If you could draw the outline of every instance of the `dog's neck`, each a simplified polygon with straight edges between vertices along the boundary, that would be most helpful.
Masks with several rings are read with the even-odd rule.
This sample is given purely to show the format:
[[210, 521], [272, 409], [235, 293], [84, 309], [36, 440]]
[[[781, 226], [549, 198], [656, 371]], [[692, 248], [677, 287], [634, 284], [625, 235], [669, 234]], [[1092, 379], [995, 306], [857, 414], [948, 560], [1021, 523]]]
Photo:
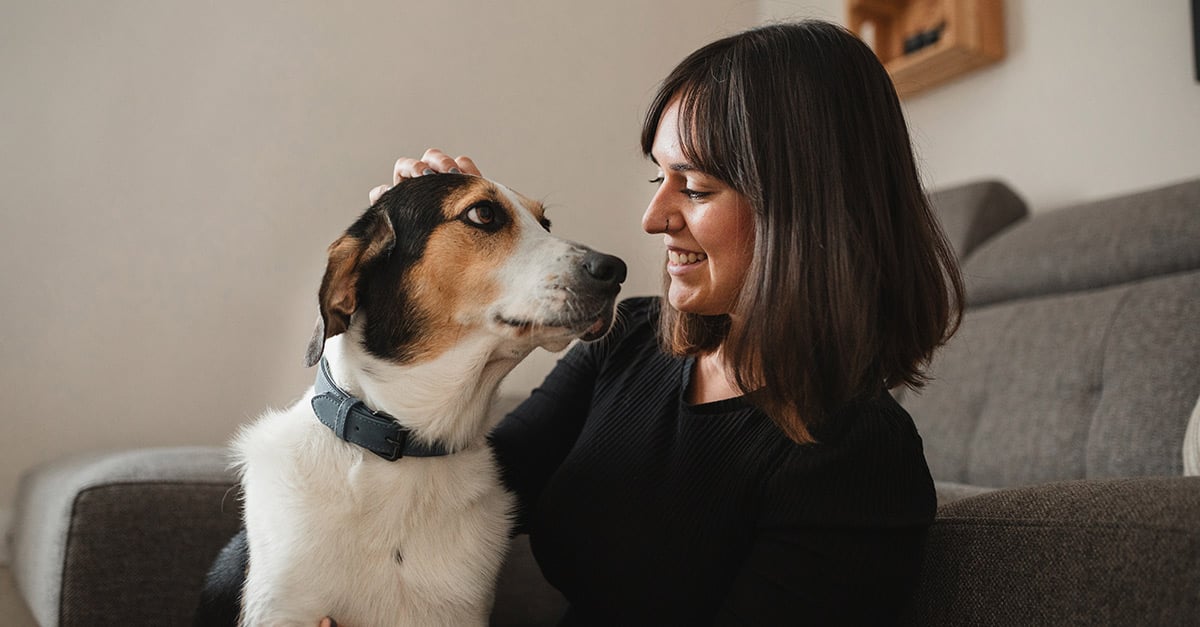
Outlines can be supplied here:
[[352, 327], [347, 333], [328, 339], [324, 355], [335, 383], [346, 392], [360, 399], [370, 410], [389, 414], [425, 443], [440, 443], [451, 451], [457, 451], [482, 442], [496, 421], [489, 410], [500, 381], [535, 347], [506, 345], [498, 338], [482, 333], [465, 338], [448, 351], [432, 359], [413, 365], [398, 365], [367, 354], [357, 336], [357, 329]]

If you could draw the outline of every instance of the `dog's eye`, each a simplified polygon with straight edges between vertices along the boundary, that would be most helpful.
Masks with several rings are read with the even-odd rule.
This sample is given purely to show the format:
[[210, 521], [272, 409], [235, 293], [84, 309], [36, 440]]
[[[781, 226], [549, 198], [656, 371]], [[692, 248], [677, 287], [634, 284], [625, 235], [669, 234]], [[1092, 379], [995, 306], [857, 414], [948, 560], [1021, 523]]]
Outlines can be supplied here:
[[469, 224], [486, 230], [493, 231], [499, 229], [503, 224], [503, 220], [504, 216], [502, 210], [491, 203], [487, 202], [482, 202], [472, 206], [462, 213], [460, 217]]
[[493, 208], [485, 205], [470, 208], [467, 213], [467, 218], [473, 223], [481, 225], [487, 225], [492, 223], [495, 219], [495, 213]]

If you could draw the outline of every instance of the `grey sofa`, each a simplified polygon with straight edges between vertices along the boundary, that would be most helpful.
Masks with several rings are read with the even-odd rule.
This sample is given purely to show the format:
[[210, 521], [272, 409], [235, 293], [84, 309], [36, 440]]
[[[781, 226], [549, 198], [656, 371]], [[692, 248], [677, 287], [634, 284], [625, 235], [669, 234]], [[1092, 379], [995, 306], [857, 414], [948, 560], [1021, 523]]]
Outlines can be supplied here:
[[[1200, 478], [1181, 475], [1200, 473], [1200, 418], [1195, 415], [1200, 389], [1200, 180], [1029, 216], [1021, 199], [1001, 183], [983, 182], [934, 193], [931, 197], [960, 258], [968, 281], [969, 307], [960, 332], [934, 360], [934, 381], [921, 393], [900, 395], [920, 427], [939, 494], [938, 518], [928, 533], [918, 591], [901, 622], [933, 625], [1200, 624]], [[134, 450], [72, 457], [32, 469], [23, 477], [11, 544], [14, 578], [37, 620], [44, 625], [188, 625], [206, 566], [239, 524], [238, 504], [220, 448]], [[500, 582], [493, 625], [553, 625], [563, 606], [562, 598], [542, 580], [522, 538], [518, 538]]]

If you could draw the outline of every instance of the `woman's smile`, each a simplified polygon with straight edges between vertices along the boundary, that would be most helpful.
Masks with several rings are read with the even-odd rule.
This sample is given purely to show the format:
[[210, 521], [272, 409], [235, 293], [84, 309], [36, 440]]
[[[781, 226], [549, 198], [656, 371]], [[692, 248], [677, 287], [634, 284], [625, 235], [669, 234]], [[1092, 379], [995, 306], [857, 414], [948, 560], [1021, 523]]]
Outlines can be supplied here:
[[682, 249], [668, 248], [667, 253], [668, 264], [666, 269], [673, 275], [678, 275], [695, 270], [702, 264], [707, 261], [707, 255], [702, 252], [687, 251]]

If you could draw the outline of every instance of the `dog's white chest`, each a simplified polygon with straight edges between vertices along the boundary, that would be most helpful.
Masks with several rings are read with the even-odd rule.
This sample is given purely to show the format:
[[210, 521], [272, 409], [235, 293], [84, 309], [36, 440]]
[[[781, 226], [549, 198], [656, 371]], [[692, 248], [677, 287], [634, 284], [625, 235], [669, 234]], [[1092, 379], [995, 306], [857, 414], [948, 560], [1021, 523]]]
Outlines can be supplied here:
[[513, 499], [501, 486], [491, 452], [484, 445], [444, 457], [387, 461], [337, 439], [311, 415], [305, 400], [286, 412], [266, 415], [241, 435], [234, 447], [242, 462], [250, 562], [243, 608], [245, 624], [314, 624], [327, 614], [348, 625], [486, 625], [495, 579], [506, 551]]

